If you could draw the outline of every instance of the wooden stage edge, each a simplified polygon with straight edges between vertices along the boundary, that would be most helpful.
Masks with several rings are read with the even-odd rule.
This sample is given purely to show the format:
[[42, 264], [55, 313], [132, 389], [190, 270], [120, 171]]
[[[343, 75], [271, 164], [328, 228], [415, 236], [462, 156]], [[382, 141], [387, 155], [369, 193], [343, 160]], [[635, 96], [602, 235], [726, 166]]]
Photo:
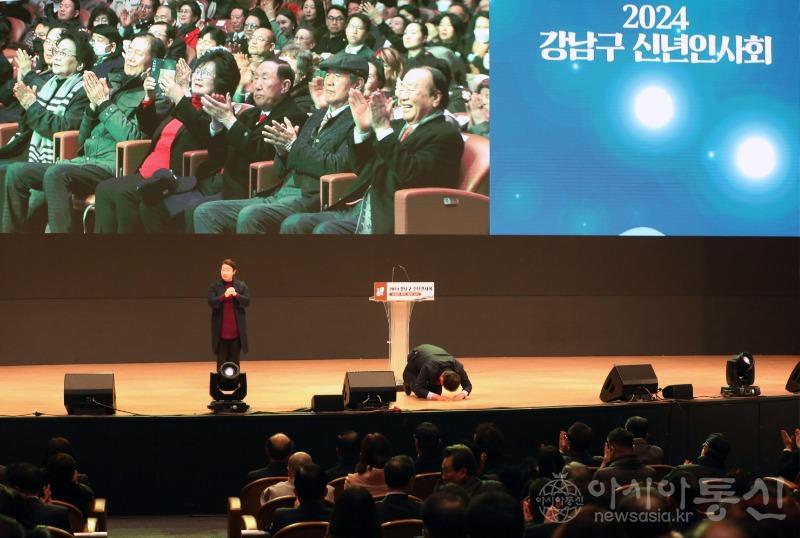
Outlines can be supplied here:
[[[396, 406], [402, 410], [466, 410], [508, 408], [568, 407], [604, 404], [599, 399], [600, 387], [614, 364], [653, 364], [660, 387], [674, 384], [693, 383], [695, 398], [719, 398], [720, 387], [725, 384], [725, 362], [730, 356], [599, 357], [502, 357], [462, 359], [474, 387], [473, 395], [463, 402], [428, 402], [398, 393]], [[12, 366], [0, 367], [0, 416], [26, 416], [34, 413], [61, 416], [66, 414], [63, 402], [63, 378], [65, 373], [115, 373], [117, 409], [145, 415], [166, 416], [207, 414], [209, 372], [214, 368], [210, 362], [185, 362], [181, 363], [137, 363], [80, 365]], [[388, 370], [387, 359], [357, 359], [244, 361], [241, 365], [248, 377], [248, 393], [246, 400], [253, 412], [288, 412], [309, 406], [312, 395], [341, 393], [345, 371]], [[756, 356], [756, 385], [760, 386], [763, 396], [786, 396], [785, 384], [800, 356]]]

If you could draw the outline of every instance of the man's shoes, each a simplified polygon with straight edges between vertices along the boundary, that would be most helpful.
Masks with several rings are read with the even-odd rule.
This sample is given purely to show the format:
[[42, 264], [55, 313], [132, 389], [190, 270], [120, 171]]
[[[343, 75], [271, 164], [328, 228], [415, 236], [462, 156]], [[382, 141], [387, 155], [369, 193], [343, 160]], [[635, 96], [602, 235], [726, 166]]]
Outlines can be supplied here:
[[405, 393], [408, 396], [410, 396], [411, 392], [411, 385], [408, 383], [404, 383], [403, 386]]

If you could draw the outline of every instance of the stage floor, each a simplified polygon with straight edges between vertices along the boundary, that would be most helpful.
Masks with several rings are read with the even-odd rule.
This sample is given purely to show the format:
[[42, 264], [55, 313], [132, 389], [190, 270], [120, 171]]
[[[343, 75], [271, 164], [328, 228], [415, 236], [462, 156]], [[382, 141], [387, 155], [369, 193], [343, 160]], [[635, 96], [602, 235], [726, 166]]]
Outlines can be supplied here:
[[[602, 404], [598, 397], [602, 383], [613, 365], [651, 363], [656, 371], [660, 387], [673, 384], [693, 383], [695, 397], [719, 398], [720, 385], [725, 384], [725, 362], [728, 356], [673, 356], [669, 357], [522, 357], [464, 358], [463, 362], [473, 384], [474, 392], [467, 400], [455, 402], [435, 402], [420, 400], [398, 392], [396, 406], [403, 410], [451, 410], [577, 406]], [[117, 409], [147, 415], [207, 415], [209, 372], [213, 366], [206, 362], [150, 363], [26, 366], [9, 366], [0, 368], [2, 383], [0, 415], [29, 415], [37, 412], [47, 415], [66, 415], [63, 400], [63, 378], [65, 373], [115, 373]], [[253, 412], [285, 412], [308, 407], [313, 394], [340, 394], [346, 371], [388, 369], [388, 359], [355, 359], [350, 360], [309, 360], [243, 361], [242, 366], [248, 377], [248, 394], [246, 400]], [[756, 382], [765, 397], [787, 395], [784, 387], [790, 373], [800, 356], [756, 356]]]

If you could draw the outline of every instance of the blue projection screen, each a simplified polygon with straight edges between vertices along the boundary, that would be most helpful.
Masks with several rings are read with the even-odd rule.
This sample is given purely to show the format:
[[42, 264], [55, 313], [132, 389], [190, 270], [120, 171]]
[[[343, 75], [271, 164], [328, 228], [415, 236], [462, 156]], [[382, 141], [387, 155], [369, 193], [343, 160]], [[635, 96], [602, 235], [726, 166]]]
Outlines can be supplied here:
[[798, 167], [800, 92], [800, 0], [697, 0], [646, 3], [605, 0], [508, 0], [492, 2], [492, 125], [491, 234], [725, 236], [800, 236], [800, 176]]

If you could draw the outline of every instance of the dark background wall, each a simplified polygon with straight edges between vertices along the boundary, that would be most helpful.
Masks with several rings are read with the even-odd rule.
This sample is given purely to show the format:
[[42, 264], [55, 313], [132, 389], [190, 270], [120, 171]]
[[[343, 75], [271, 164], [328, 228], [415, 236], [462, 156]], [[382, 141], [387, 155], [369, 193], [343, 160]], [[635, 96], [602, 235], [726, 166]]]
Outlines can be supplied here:
[[746, 349], [759, 354], [800, 354], [798, 331], [799, 309], [800, 240], [789, 238], [396, 237], [74, 236], [0, 236], [0, 364], [205, 360], [209, 358], [209, 314], [204, 297], [223, 257], [236, 258], [254, 299], [247, 318], [251, 342], [249, 359], [382, 357], [388, 355], [386, 321], [382, 306], [368, 302], [373, 280], [390, 280], [393, 265], [404, 265], [412, 280], [436, 281], [436, 301], [416, 306], [412, 320], [411, 343], [437, 343], [459, 356], [728, 354]]

